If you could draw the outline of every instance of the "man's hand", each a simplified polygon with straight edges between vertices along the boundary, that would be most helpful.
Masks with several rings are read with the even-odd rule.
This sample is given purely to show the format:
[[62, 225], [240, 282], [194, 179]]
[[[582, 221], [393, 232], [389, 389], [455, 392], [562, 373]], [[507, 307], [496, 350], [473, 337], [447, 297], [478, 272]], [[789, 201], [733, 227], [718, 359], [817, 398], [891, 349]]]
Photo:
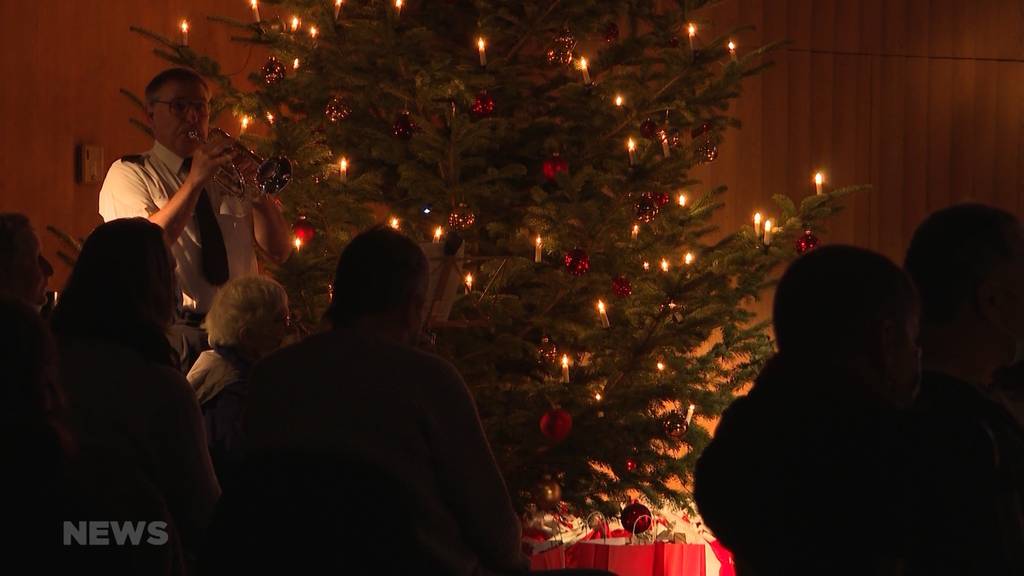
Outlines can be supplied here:
[[234, 142], [225, 138], [212, 138], [193, 154], [191, 169], [188, 176], [195, 188], [202, 188], [220, 168], [232, 162]]

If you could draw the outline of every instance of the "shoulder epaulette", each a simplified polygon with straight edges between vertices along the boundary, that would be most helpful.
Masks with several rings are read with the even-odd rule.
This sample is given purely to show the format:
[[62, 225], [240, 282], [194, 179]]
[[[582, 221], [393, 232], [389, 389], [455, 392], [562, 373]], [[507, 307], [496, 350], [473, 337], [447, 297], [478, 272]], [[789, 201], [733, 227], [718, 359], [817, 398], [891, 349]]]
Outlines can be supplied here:
[[125, 155], [119, 159], [123, 162], [135, 164], [140, 166], [144, 166], [146, 158], [146, 155], [142, 154], [135, 154], [131, 155]]

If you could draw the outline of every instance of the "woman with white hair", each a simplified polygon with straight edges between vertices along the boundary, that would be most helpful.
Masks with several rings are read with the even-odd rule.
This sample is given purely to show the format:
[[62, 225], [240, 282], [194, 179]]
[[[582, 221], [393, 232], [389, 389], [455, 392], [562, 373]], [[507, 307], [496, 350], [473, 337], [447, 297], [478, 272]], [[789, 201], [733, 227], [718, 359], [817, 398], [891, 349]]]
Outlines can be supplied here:
[[241, 414], [247, 394], [249, 371], [256, 361], [280, 347], [289, 326], [289, 312], [286, 292], [280, 284], [266, 276], [248, 276], [231, 280], [219, 290], [206, 317], [204, 327], [208, 332], [211, 349], [202, 353], [187, 377], [195, 392], [204, 416], [209, 449], [214, 466], [222, 485], [229, 481], [234, 468], [241, 458]]

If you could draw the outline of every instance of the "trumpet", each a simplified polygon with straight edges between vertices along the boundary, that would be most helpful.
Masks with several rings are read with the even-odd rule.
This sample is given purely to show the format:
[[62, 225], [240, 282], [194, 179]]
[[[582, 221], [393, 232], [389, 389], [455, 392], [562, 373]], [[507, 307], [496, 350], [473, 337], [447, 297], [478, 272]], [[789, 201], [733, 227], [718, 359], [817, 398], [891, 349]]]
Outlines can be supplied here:
[[[191, 140], [204, 144], [209, 142], [211, 138], [231, 141], [232, 162], [220, 168], [212, 179], [230, 195], [238, 197], [248, 197], [247, 190], [254, 186], [263, 194], [273, 195], [277, 193], [289, 183], [291, 178], [291, 162], [286, 156], [276, 156], [264, 160], [226, 132], [216, 128], [210, 128], [208, 137], [204, 140], [198, 130], [191, 130], [186, 134]], [[247, 166], [257, 168], [248, 175], [242, 169]]]

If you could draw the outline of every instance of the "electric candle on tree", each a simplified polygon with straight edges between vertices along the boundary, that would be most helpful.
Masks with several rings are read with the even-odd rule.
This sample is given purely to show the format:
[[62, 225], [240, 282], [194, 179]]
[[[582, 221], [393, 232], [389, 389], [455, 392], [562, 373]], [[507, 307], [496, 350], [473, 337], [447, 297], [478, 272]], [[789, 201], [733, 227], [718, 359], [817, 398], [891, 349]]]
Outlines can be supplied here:
[[435, 228], [433, 236], [433, 243], [440, 243], [441, 239], [443, 236], [443, 227], [439, 226]]
[[691, 53], [694, 49], [694, 44], [695, 36], [697, 31], [697, 27], [695, 23], [689, 23], [687, 27], [689, 46]]
[[736, 45], [734, 41], [730, 40], [727, 45], [730, 56], [732, 61], [735, 62], [737, 58], [736, 51]]
[[823, 192], [824, 174], [820, 171], [815, 174], [813, 179], [814, 181], [817, 195], [821, 195]]
[[541, 263], [542, 259], [542, 238], [538, 235], [535, 240], [534, 261], [536, 263]]
[[753, 224], [755, 236], [760, 239], [762, 236], [762, 214], [758, 212], [753, 215]]
[[620, 107], [624, 105], [624, 100], [622, 96], [620, 95], [616, 95], [614, 101], [616, 107]]
[[335, 8], [334, 17], [336, 21], [338, 19], [340, 15], [340, 11], [343, 3], [343, 0], [335, 0]]
[[638, 237], [639, 231], [639, 226], [638, 224], [634, 224], [632, 228], [631, 235], [631, 240], [636, 241]]
[[582, 73], [583, 83], [587, 85], [591, 84], [591, 79], [589, 73], [588, 65], [587, 61], [585, 57], [580, 57], [579, 62], [579, 68]]
[[634, 166], [636, 161], [636, 145], [635, 141], [630, 137], [627, 141], [627, 149], [629, 161], [629, 166]]
[[570, 382], [569, 375], [569, 359], [567, 355], [563, 354], [561, 361], [562, 373], [561, 378], [561, 382], [566, 383]]
[[243, 115], [240, 120], [240, 132], [244, 132], [248, 127], [252, 119], [247, 115]]
[[342, 157], [339, 161], [339, 169], [340, 177], [342, 181], [346, 181], [349, 167], [349, 163], [346, 157]]
[[483, 37], [479, 37], [477, 43], [479, 55], [479, 61], [481, 66], [486, 66], [487, 64], [485, 45], [485, 41]]
[[181, 46], [188, 46], [189, 32], [189, 24], [187, 20], [183, 19], [180, 23], [179, 26], [181, 38]]
[[609, 328], [610, 324], [609, 320], [607, 316], [605, 303], [601, 300], [598, 300], [597, 305], [602, 327], [605, 328]]
[[474, 277], [471, 273], [467, 273], [464, 279], [465, 289], [466, 294], [471, 294], [474, 281]]
[[773, 222], [769, 219], [764, 221], [764, 236], [763, 243], [765, 247], [770, 246], [772, 240], [773, 226]]
[[250, 5], [253, 16], [255, 22], [260, 22], [261, 20], [258, 4], [258, 0], [250, 0]]

